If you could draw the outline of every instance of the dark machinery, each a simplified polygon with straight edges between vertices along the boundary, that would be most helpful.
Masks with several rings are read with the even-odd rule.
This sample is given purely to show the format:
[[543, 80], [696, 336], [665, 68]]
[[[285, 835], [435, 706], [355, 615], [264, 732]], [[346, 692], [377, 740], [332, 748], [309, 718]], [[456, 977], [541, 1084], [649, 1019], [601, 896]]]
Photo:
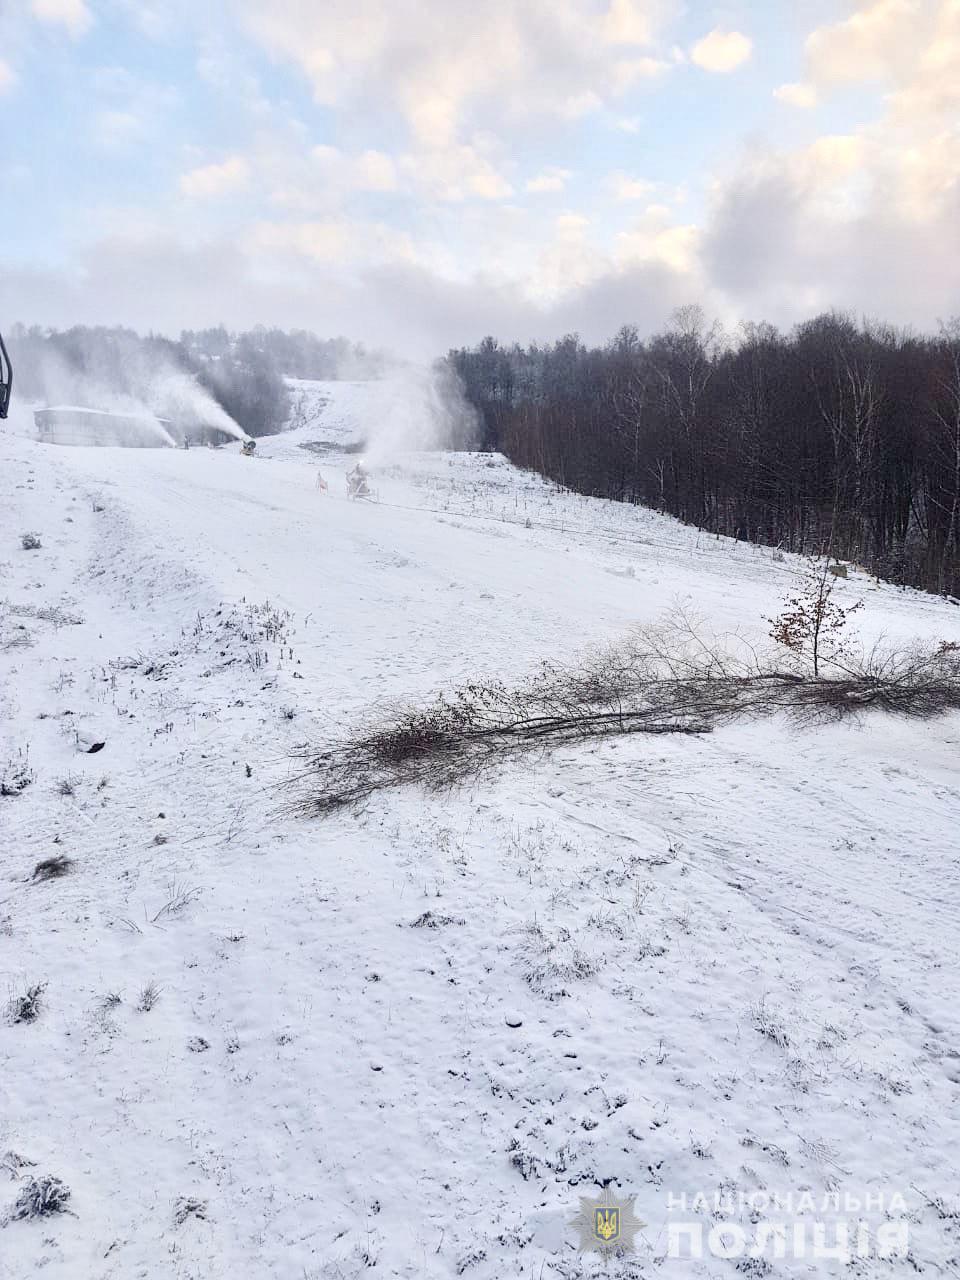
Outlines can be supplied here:
[[13, 372], [8, 353], [1, 334], [0, 337], [0, 419], [7, 419], [8, 410], [13, 380]]

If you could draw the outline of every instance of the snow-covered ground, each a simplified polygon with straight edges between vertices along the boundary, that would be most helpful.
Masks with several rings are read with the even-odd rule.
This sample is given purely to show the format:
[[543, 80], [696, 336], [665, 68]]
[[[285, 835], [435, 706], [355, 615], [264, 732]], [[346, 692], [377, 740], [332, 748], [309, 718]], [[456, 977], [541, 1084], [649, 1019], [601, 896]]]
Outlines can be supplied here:
[[[686, 606], [713, 627], [763, 639], [798, 566], [769, 552], [707, 537], [649, 512], [560, 493], [495, 456], [371, 453], [377, 502], [348, 502], [343, 481], [355, 442], [375, 440], [374, 388], [301, 385], [292, 429], [243, 459], [236, 450], [55, 449], [12, 431], [0, 435], [0, 766], [10, 795], [0, 796], [0, 980], [5, 1004], [42, 985], [36, 1019], [0, 1021], [0, 1215], [13, 1206], [29, 1178], [58, 1177], [72, 1190], [66, 1213], [0, 1227], [0, 1277], [103, 1278], [505, 1277], [960, 1274], [960, 869], [960, 720], [905, 724], [882, 718], [803, 731], [775, 721], [734, 726], [701, 738], [636, 738], [565, 750], [442, 798], [407, 791], [380, 796], [359, 813], [306, 822], [283, 811], [290, 752], [335, 737], [375, 705], [491, 674], [508, 680]], [[909, 1256], [878, 1258], [671, 1256], [669, 1223], [736, 1224], [750, 1244], [776, 1215], [756, 1212], [763, 1193], [867, 1201], [872, 1231], [895, 1195], [906, 1204]], [[960, 610], [853, 575], [842, 587], [864, 638], [960, 640]], [[579, 1252], [572, 1218], [608, 1182], [644, 1222], [634, 1254], [617, 1260]], [[61, 854], [73, 860], [65, 876], [34, 880], [35, 864]], [[696, 1196], [755, 1200], [712, 1215]]]

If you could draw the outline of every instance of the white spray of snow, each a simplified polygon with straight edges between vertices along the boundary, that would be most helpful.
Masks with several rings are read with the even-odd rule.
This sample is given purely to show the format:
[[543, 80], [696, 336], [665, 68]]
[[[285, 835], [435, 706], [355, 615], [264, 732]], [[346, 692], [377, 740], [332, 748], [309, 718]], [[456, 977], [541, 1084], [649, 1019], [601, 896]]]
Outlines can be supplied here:
[[410, 452], [471, 447], [476, 437], [477, 422], [475, 410], [466, 401], [455, 373], [445, 364], [439, 362], [431, 366], [395, 364], [384, 379], [369, 384], [370, 393], [366, 400], [366, 409], [359, 424], [365, 444], [365, 459], [372, 466], [383, 466]]
[[153, 416], [145, 421], [149, 424], [149, 430], [155, 430], [159, 437], [163, 439], [165, 443], [172, 447], [176, 447], [176, 442], [160, 421]]
[[154, 378], [146, 390], [151, 402], [161, 406], [160, 413], [175, 422], [187, 425], [204, 425], [216, 428], [241, 441], [248, 438], [247, 434], [198, 382], [191, 373], [171, 367], [158, 369]]
[[[103, 443], [114, 443], [124, 429], [139, 436], [145, 434], [153, 436], [158, 442], [170, 447], [177, 447], [177, 443], [160, 420], [134, 401], [122, 407], [109, 410], [93, 410], [81, 405], [59, 405], [47, 406], [52, 413], [68, 417], [71, 413], [86, 415], [86, 426], [95, 436], [99, 429], [104, 436]], [[64, 429], [69, 431], [69, 425]]]
[[153, 420], [160, 438], [174, 447], [178, 442], [157, 418], [168, 419], [178, 430], [211, 426], [239, 440], [248, 439], [247, 434], [188, 370], [178, 367], [172, 355], [136, 344], [108, 367], [104, 365], [96, 348], [79, 352], [82, 370], [72, 366], [55, 352], [48, 352], [36, 373], [43, 388], [43, 398], [48, 405], [66, 404]]

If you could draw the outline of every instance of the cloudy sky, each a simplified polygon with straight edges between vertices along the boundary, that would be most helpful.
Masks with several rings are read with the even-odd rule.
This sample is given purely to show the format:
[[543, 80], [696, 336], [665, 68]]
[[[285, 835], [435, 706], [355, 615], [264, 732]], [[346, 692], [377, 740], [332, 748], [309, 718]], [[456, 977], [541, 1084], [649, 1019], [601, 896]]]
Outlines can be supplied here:
[[698, 301], [729, 324], [748, 317], [786, 325], [832, 305], [926, 329], [960, 310], [960, 0], [333, 0], [0, 0], [0, 118], [4, 137], [0, 321], [125, 323], [171, 332], [216, 322], [310, 327], [428, 355], [490, 332], [524, 340], [575, 330], [596, 340], [629, 320], [650, 331], [682, 302]]

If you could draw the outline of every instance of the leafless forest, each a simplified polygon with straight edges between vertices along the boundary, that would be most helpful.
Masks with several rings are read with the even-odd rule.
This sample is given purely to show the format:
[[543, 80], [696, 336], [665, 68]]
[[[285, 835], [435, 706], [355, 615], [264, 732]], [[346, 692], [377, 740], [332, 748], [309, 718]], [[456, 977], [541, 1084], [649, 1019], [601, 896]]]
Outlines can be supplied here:
[[449, 356], [483, 421], [484, 444], [576, 491], [652, 506], [705, 530], [805, 553], [828, 553], [853, 561], [887, 580], [950, 595], [960, 594], [960, 321], [944, 324], [937, 336], [922, 336], [836, 314], [820, 315], [786, 335], [765, 324], [745, 326], [734, 341], [709, 324], [698, 307], [678, 311], [669, 330], [644, 342], [629, 325], [604, 347], [588, 348], [573, 334], [550, 346], [506, 347], [489, 337], [473, 349], [452, 351]]

